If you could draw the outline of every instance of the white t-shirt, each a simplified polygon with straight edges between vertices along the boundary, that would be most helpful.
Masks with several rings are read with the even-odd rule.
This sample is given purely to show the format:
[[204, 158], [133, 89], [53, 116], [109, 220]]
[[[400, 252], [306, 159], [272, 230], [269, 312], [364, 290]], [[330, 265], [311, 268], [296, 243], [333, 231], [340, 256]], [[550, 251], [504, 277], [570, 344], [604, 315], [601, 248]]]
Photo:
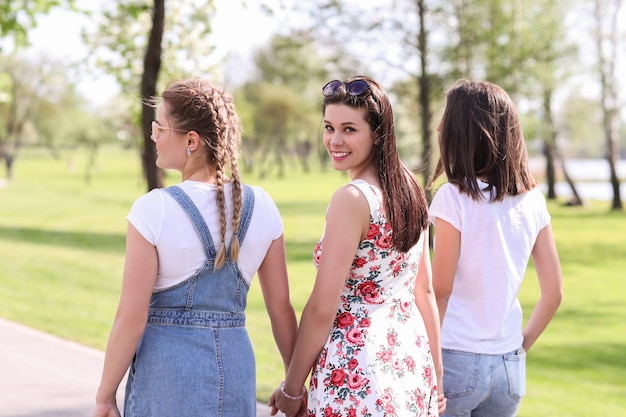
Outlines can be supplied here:
[[[201, 241], [189, 217], [177, 201], [166, 192], [160, 189], [155, 189], [135, 200], [127, 219], [145, 239], [157, 248], [159, 260], [158, 273], [154, 290], [167, 288], [183, 281], [193, 275], [203, 264], [206, 258]], [[241, 245], [237, 263], [244, 278], [249, 284], [261, 264], [272, 242], [283, 234], [283, 226], [278, 209], [271, 197], [260, 186], [253, 187], [255, 198], [253, 214], [247, 232]], [[217, 192], [215, 185], [192, 181], [185, 181], [178, 184], [191, 199], [202, 214], [209, 229], [217, 252], [221, 243], [219, 217], [219, 211], [216, 201]], [[231, 195], [231, 183], [226, 183], [225, 190], [227, 227], [226, 232], [226, 240], [228, 245], [232, 238], [232, 224], [233, 207]]]
[[[447, 182], [436, 192], [429, 210], [431, 222], [438, 218], [444, 220], [461, 232], [460, 254], [452, 291], [442, 326], [442, 348], [485, 354], [502, 354], [519, 348], [523, 342], [522, 327], [522, 309], [517, 297], [536, 239], [541, 230], [551, 222], [543, 194], [536, 188], [526, 193], [515, 196], [506, 196], [502, 202], [489, 202], [487, 192], [483, 201], [475, 201], [465, 193], [461, 193], [456, 185]], [[480, 189], [488, 185], [479, 181]]]

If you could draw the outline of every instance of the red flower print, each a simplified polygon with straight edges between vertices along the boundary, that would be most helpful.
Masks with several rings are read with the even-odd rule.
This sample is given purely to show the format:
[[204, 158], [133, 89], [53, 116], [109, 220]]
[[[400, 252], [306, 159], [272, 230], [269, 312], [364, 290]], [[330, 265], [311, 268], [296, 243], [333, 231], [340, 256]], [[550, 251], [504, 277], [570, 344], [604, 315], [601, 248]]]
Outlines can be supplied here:
[[367, 240], [371, 240], [375, 237], [379, 235], [380, 231], [380, 229], [379, 225], [371, 223], [370, 222], [370, 227], [366, 238]]
[[353, 374], [348, 377], [348, 385], [350, 389], [354, 390], [360, 388], [362, 384], [363, 384], [365, 380], [363, 379], [361, 375], [357, 374]]
[[356, 369], [359, 363], [357, 359], [353, 358], [351, 359], [350, 359], [348, 363], [348, 367], [351, 369]]
[[423, 378], [428, 381], [429, 384], [432, 384], [432, 370], [430, 367], [426, 367], [425, 369], [424, 367]]
[[412, 372], [415, 367], [415, 362], [411, 355], [406, 358], [406, 361], [407, 367], [410, 372]]
[[400, 303], [400, 310], [405, 314], [409, 312], [410, 308], [410, 306], [411, 302], [407, 301], [404, 301]]
[[351, 328], [346, 334], [346, 338], [349, 342], [358, 346], [363, 346], [364, 343], [363, 336], [362, 332], [357, 328]]
[[383, 234], [376, 240], [375, 245], [380, 249], [384, 250], [388, 250], [392, 245], [391, 236], [388, 234]]
[[425, 404], [423, 395], [419, 395], [417, 399], [417, 403], [418, 409], [423, 410], [425, 409]]
[[387, 341], [389, 346], [394, 346], [396, 343], [396, 335], [393, 333], [387, 335]]
[[347, 312], [342, 312], [337, 318], [337, 326], [342, 329], [346, 329], [345, 328], [353, 325], [354, 323], [354, 317], [351, 313]]
[[358, 287], [358, 292], [364, 299], [366, 301], [370, 303], [375, 304], [382, 302], [382, 300], [380, 300], [380, 296], [377, 285], [372, 281], [367, 281], [362, 283]]
[[385, 412], [389, 415], [395, 415], [395, 409], [393, 405], [391, 404], [386, 404], [385, 407]]
[[402, 269], [403, 263], [398, 262], [393, 265], [393, 275], [397, 277], [400, 273]]
[[377, 286], [375, 282], [371, 281], [366, 281], [364, 282], [359, 284], [358, 287], [359, 294], [364, 295], [372, 294], [373, 293], [377, 293]]
[[348, 417], [356, 417], [357, 415], [356, 409], [352, 408], [351, 407], [348, 411]]
[[365, 258], [363, 257], [357, 257], [353, 260], [353, 264], [352, 265], [356, 268], [362, 268], [366, 263], [367, 262]]
[[392, 353], [391, 350], [387, 349], [388, 350], [384, 350], [377, 355], [383, 362], [388, 362], [390, 361], [392, 357]]
[[364, 319], [363, 317], [359, 323], [360, 327], [369, 327], [371, 323], [370, 319], [366, 317]]
[[332, 385], [337, 386], [343, 386], [346, 375], [344, 370], [342, 369], [334, 369], [331, 374], [331, 381]]
[[314, 265], [319, 265], [321, 254], [321, 242], [318, 242], [314, 250]]

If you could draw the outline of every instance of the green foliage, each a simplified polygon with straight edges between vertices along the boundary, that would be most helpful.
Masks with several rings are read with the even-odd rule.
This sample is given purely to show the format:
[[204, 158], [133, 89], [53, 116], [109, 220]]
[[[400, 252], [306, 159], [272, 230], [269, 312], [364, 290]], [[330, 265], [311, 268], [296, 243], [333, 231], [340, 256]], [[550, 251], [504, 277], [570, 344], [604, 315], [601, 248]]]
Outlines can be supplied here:
[[[152, 24], [153, 0], [134, 0], [121, 2], [110, 2], [100, 5], [98, 13], [83, 11], [92, 15], [95, 24], [82, 32], [83, 41], [93, 49], [92, 59], [96, 65], [115, 77], [117, 81], [124, 91], [139, 93], [140, 78], [144, 70], [144, 59], [148, 43], [148, 36]], [[214, 0], [187, 1], [165, 1], [165, 23], [162, 46], [163, 52], [157, 91], [161, 91], [169, 80], [193, 76], [214, 74], [219, 62], [211, 58], [215, 47], [211, 41], [212, 19], [215, 14]]]
[[[78, 167], [83, 167], [89, 158], [84, 149], [62, 150], [61, 159], [51, 159], [46, 151], [26, 148], [13, 181], [0, 188], [0, 254], [0, 316], [104, 350], [119, 295], [124, 254], [125, 217], [134, 199], [144, 192], [137, 154], [111, 145], [104, 148], [90, 186], [85, 186], [80, 174], [68, 170], [67, 162], [72, 158]], [[625, 351], [626, 317], [623, 296], [626, 290], [623, 272], [626, 268], [626, 247], [622, 238], [626, 232], [626, 214], [609, 211], [608, 202], [594, 202], [588, 207], [566, 207], [551, 201], [549, 208], [562, 264], [565, 286], [565, 299], [555, 318], [528, 355], [528, 390], [518, 416], [590, 417], [623, 414], [626, 409]], [[334, 190], [348, 181], [344, 174], [314, 170], [308, 175], [292, 168], [283, 179], [267, 178], [262, 180], [243, 176], [246, 182], [263, 186], [275, 199], [284, 221], [292, 301], [299, 315], [312, 288], [315, 272], [312, 261], [312, 251], [322, 232], [326, 207]], [[259, 287], [255, 280], [250, 291], [247, 324], [256, 353], [258, 398], [264, 402], [282, 378], [282, 364], [274, 342]], [[539, 295], [538, 284], [531, 264], [519, 297], [527, 318]], [[178, 182], [178, 174], [168, 172], [167, 183]]]
[[16, 47], [24, 46], [28, 44], [27, 35], [29, 30], [36, 26], [36, 15], [48, 13], [52, 8], [64, 5], [72, 5], [75, 0], [27, 0], [19, 1], [5, 0], [0, 3], [0, 40], [7, 37], [12, 37]]

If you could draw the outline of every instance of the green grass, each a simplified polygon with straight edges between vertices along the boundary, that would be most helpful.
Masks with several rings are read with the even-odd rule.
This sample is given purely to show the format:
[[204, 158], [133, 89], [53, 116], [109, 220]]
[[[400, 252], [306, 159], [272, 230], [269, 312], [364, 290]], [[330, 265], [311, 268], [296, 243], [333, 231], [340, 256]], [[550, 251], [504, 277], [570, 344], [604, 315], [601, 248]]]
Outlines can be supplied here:
[[[86, 184], [84, 172], [87, 154], [80, 150], [63, 152], [62, 159], [53, 159], [43, 151], [28, 149], [23, 151], [16, 163], [14, 180], [0, 188], [0, 316], [100, 349], [104, 349], [119, 295], [124, 254], [125, 217], [134, 199], [144, 192], [137, 154], [115, 147], [102, 149], [91, 183]], [[552, 201], [550, 207], [565, 280], [565, 298], [557, 316], [529, 354], [527, 394], [519, 416], [589, 416], [624, 415], [626, 410], [626, 214], [608, 212], [609, 203], [595, 202], [589, 207], [564, 207]], [[333, 191], [346, 181], [346, 177], [333, 171], [304, 174], [292, 166], [284, 179], [272, 177], [262, 180], [243, 174], [247, 182], [264, 187], [276, 200], [284, 221], [292, 299], [299, 315], [313, 284], [312, 250], [322, 231], [326, 207]], [[255, 281], [250, 292], [248, 312], [248, 327], [256, 351], [258, 396], [264, 402], [282, 378], [281, 362], [273, 341], [259, 286]], [[532, 264], [519, 297], [527, 316], [539, 294]], [[167, 183], [178, 181], [177, 173], [168, 173]]]

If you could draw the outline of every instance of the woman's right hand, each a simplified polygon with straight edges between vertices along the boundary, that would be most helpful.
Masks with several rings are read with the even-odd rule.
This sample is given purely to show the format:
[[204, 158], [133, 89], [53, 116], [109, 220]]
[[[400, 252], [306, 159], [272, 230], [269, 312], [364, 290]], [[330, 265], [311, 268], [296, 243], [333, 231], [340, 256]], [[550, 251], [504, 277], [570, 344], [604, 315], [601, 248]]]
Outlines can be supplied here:
[[95, 413], [94, 411], [93, 417], [122, 417], [115, 402], [111, 403], [97, 403]]

